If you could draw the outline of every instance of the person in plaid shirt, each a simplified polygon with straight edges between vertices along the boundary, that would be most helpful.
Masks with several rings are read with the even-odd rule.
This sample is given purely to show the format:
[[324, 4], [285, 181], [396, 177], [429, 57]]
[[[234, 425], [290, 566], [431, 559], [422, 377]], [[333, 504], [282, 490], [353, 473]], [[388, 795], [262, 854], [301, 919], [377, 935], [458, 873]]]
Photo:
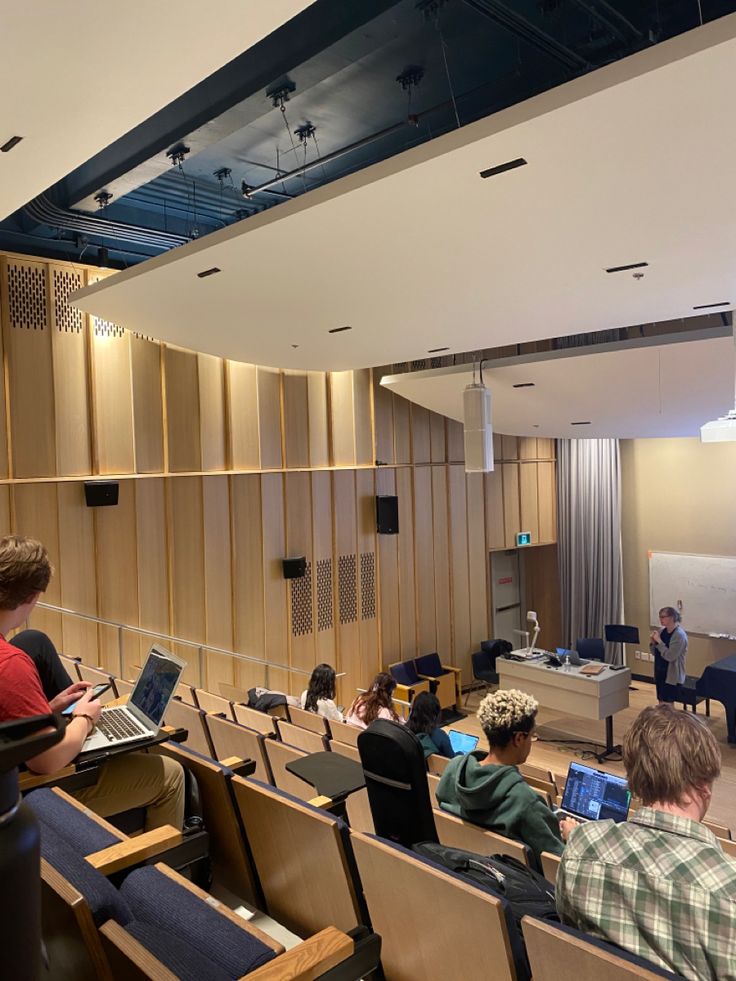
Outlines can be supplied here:
[[627, 822], [595, 821], [583, 824], [571, 832], [558, 874], [556, 892], [558, 913], [564, 923], [610, 942], [693, 981], [736, 981], [736, 861], [724, 855], [716, 836], [700, 823], [708, 810], [714, 782], [720, 772], [721, 752], [714, 736], [698, 717], [665, 704], [643, 710], [627, 733], [623, 745], [623, 757], [631, 791], [645, 804]]

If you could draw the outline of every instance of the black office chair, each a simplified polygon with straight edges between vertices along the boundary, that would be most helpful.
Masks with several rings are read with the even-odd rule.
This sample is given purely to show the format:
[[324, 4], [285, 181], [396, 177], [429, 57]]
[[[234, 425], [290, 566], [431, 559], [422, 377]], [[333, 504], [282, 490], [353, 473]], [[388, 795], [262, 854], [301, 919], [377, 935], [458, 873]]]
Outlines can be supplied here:
[[684, 711], [690, 706], [693, 713], [697, 713], [697, 706], [700, 702], [705, 701], [706, 716], [710, 717], [710, 698], [706, 696], [698, 694], [696, 689], [697, 683], [700, 679], [695, 676], [686, 676], [684, 683], [678, 686], [678, 694], [676, 700], [682, 702]]
[[576, 642], [576, 651], [581, 659], [604, 661], [605, 649], [603, 640], [599, 638], [578, 638]]

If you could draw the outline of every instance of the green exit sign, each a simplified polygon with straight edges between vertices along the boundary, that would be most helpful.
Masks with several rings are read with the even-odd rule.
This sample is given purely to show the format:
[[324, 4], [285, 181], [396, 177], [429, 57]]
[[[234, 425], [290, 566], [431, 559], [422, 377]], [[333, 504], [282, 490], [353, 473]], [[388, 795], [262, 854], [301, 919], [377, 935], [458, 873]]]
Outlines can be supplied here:
[[516, 543], [517, 547], [531, 545], [531, 532], [520, 532], [516, 534]]

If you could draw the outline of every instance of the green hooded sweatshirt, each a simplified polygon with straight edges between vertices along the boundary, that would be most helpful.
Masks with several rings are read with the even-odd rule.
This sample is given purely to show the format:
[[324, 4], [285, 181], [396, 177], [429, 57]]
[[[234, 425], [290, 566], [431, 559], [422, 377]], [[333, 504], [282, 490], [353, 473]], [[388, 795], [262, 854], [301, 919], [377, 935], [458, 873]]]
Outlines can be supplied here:
[[452, 759], [445, 769], [437, 789], [437, 799], [444, 810], [510, 838], [520, 841], [529, 846], [538, 861], [543, 850], [560, 856], [564, 848], [557, 819], [550, 809], [524, 780], [518, 769], [510, 765], [480, 765], [485, 753], [477, 752]]

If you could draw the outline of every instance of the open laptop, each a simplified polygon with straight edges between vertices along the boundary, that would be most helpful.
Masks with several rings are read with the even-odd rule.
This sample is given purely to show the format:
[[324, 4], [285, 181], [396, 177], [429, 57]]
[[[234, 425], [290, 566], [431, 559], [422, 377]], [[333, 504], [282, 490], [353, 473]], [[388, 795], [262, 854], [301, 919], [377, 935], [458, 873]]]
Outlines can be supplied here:
[[585, 665], [590, 663], [588, 659], [584, 659], [580, 657], [576, 650], [572, 649], [556, 648], [557, 657], [561, 658], [567, 656], [571, 665], [576, 666]]
[[466, 754], [472, 752], [476, 747], [479, 741], [479, 737], [458, 730], [450, 729], [447, 732], [454, 753], [461, 753]]
[[571, 817], [579, 821], [583, 821], [611, 819], [617, 823], [627, 820], [631, 796], [626, 779], [576, 762], [570, 762], [561, 807], [554, 812], [559, 817]]
[[95, 728], [82, 746], [81, 752], [104, 749], [130, 742], [151, 738], [157, 735], [170, 700], [178, 684], [186, 663], [155, 644], [150, 651], [126, 706], [105, 707]]

